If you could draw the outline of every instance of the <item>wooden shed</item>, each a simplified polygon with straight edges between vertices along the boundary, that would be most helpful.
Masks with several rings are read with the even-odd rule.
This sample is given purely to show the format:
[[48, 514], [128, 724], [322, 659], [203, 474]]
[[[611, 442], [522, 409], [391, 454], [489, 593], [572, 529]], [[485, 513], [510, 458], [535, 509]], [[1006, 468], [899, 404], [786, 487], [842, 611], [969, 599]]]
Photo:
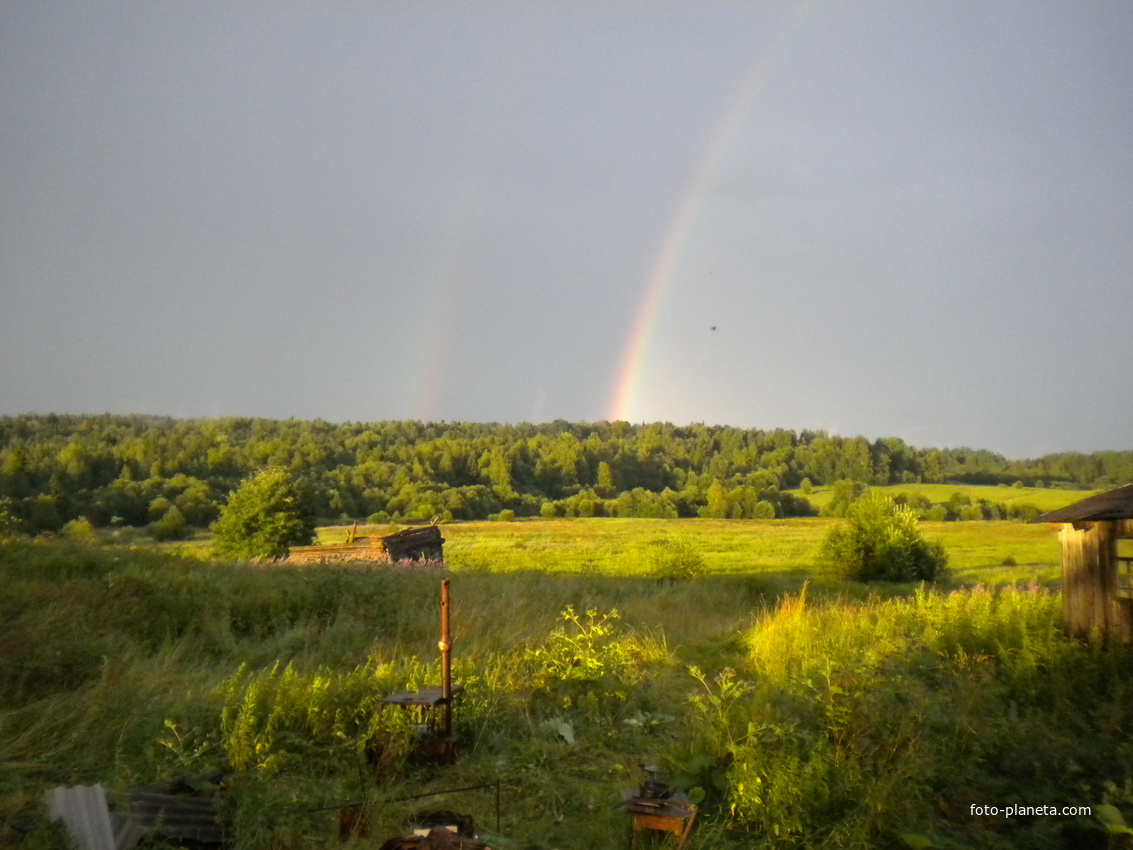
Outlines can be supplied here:
[[1083, 500], [1040, 516], [1037, 521], [1060, 525], [1062, 591], [1065, 627], [1069, 635], [1078, 638], [1092, 637], [1104, 640], [1133, 641], [1133, 483]]

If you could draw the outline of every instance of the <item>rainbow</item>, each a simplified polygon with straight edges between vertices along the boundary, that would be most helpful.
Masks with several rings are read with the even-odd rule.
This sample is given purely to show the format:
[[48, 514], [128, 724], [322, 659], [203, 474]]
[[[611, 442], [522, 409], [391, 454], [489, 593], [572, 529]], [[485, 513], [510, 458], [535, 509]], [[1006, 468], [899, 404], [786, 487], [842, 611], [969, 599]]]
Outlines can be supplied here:
[[815, 1], [795, 3], [791, 10], [774, 30], [767, 44], [758, 52], [754, 62], [719, 120], [715, 122], [703, 150], [680, 197], [643, 288], [643, 293], [618, 370], [607, 413], [608, 421], [628, 420], [637, 410], [644, 365], [664, 294], [695, 228], [695, 224], [729, 150], [743, 128], [746, 119], [770, 80], [775, 66], [791, 40], [810, 17]]
[[484, 175], [478, 175], [467, 188], [455, 209], [453, 220], [437, 254], [432, 286], [427, 288], [417, 334], [419, 339], [427, 341], [416, 360], [410, 400], [410, 418], [425, 421], [435, 421], [443, 411], [444, 379], [458, 296], [471, 273], [470, 268], [477, 258], [474, 247], [481, 242], [488, 181]]

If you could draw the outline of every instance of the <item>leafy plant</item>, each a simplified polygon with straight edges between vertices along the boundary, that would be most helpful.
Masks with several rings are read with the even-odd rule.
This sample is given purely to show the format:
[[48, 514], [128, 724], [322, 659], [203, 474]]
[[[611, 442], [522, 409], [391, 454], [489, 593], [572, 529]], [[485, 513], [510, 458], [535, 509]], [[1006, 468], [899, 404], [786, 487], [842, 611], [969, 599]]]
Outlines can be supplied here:
[[21, 533], [23, 524], [19, 518], [14, 514], [14, 502], [10, 497], [4, 496], [0, 498], [0, 539], [17, 536]]
[[708, 570], [704, 557], [688, 540], [679, 538], [662, 541], [654, 555], [654, 574], [659, 578], [673, 581], [688, 580], [702, 575]]
[[98, 531], [86, 517], [80, 517], [67, 523], [63, 526], [63, 532], [65, 536], [74, 541], [88, 545], [97, 545], [100, 541], [100, 537]]
[[559, 614], [564, 625], [550, 633], [545, 644], [530, 653], [538, 668], [538, 675], [545, 681], [560, 681], [595, 682], [607, 676], [618, 676], [625, 673], [632, 664], [634, 652], [631, 645], [617, 630], [616, 623], [620, 616], [616, 609], [603, 613], [595, 609], [588, 609], [583, 616], [578, 614], [573, 606], [568, 606]]
[[885, 496], [866, 495], [848, 507], [845, 523], [834, 527], [828, 533], [818, 553], [818, 565], [836, 578], [863, 581], [883, 580], [900, 582], [937, 580], [943, 576], [948, 561], [942, 543], [927, 540], [919, 528], [916, 513], [906, 506], [899, 506]]
[[231, 494], [217, 521], [213, 524], [214, 546], [218, 556], [241, 560], [260, 557], [275, 558], [286, 556], [291, 545], [310, 544], [314, 538], [315, 526], [313, 513], [306, 504], [305, 494], [287, 471], [279, 467], [269, 467], [246, 479], [240, 487]]
[[166, 541], [185, 539], [189, 534], [189, 527], [183, 515], [175, 505], [171, 505], [160, 518], [148, 526], [149, 533], [155, 540]]

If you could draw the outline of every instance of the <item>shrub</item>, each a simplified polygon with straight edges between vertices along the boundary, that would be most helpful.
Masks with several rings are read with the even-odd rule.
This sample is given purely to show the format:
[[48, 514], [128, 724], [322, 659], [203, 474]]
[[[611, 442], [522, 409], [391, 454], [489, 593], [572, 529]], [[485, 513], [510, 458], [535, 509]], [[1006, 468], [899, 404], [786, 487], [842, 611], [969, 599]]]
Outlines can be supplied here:
[[846, 516], [847, 522], [831, 529], [821, 546], [818, 556], [819, 567], [837, 578], [864, 581], [934, 581], [943, 576], [947, 560], [942, 544], [925, 538], [917, 524], [916, 514], [907, 507], [895, 505], [889, 498], [879, 495], [865, 496], [849, 507]]
[[775, 507], [773, 503], [765, 499], [757, 502], [754, 507], [752, 514], [752, 519], [774, 519], [776, 515]]
[[100, 537], [98, 532], [90, 521], [85, 517], [80, 517], [65, 524], [63, 528], [64, 535], [72, 540], [88, 545], [97, 545], [100, 541]]
[[703, 575], [706, 571], [706, 563], [702, 554], [688, 541], [679, 538], [662, 542], [654, 556], [654, 574], [659, 578], [667, 580], [687, 580]]
[[188, 537], [190, 533], [189, 526], [181, 513], [175, 505], [169, 507], [159, 519], [149, 525], [149, 533], [156, 540], [163, 541], [182, 540]]
[[286, 556], [291, 545], [310, 544], [315, 536], [314, 516], [306, 502], [304, 493], [284, 468], [272, 467], [262, 470], [244, 481], [240, 488], [231, 494], [217, 521], [211, 526], [215, 536], [214, 546], [219, 556], [237, 559], [249, 559], [259, 557], [273, 558]]
[[19, 536], [22, 530], [22, 523], [15, 514], [13, 500], [9, 497], [0, 497], [0, 539]]

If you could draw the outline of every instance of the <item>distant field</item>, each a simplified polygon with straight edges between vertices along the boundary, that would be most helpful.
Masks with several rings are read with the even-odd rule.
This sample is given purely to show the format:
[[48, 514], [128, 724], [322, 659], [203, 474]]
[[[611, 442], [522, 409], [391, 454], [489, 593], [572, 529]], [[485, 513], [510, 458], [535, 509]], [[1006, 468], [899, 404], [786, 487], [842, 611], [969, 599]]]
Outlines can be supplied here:
[[[1017, 504], [1030, 504], [1045, 512], [1055, 510], [1094, 494], [1097, 490], [1069, 490], [1044, 488], [978, 485], [936, 484], [901, 484], [870, 487], [871, 491], [894, 497], [902, 493], [909, 495], [916, 493], [922, 494], [933, 504], [947, 503], [954, 493], [962, 493], [975, 502], [981, 499], [1006, 505]], [[799, 490], [788, 491], [794, 495], [803, 496], [820, 509], [829, 502], [833, 494], [833, 486], [814, 487], [806, 496]]]
[[[453, 571], [579, 573], [639, 576], [652, 573], [657, 553], [674, 540], [687, 543], [703, 556], [708, 571], [715, 574], [771, 574], [801, 580], [809, 575], [817, 549], [829, 528], [842, 520], [819, 518], [772, 520], [718, 520], [698, 519], [666, 520], [603, 518], [454, 523], [443, 525], [446, 560]], [[1034, 581], [1050, 584], [1059, 577], [1059, 550], [1056, 536], [1046, 524], [979, 522], [922, 523], [928, 537], [942, 539], [948, 553], [955, 582], [999, 584]], [[335, 542], [345, 539], [346, 526], [320, 528], [320, 541]], [[386, 526], [369, 526], [358, 529], [362, 534], [385, 534]], [[1008, 558], [1016, 565], [1003, 566]]]

